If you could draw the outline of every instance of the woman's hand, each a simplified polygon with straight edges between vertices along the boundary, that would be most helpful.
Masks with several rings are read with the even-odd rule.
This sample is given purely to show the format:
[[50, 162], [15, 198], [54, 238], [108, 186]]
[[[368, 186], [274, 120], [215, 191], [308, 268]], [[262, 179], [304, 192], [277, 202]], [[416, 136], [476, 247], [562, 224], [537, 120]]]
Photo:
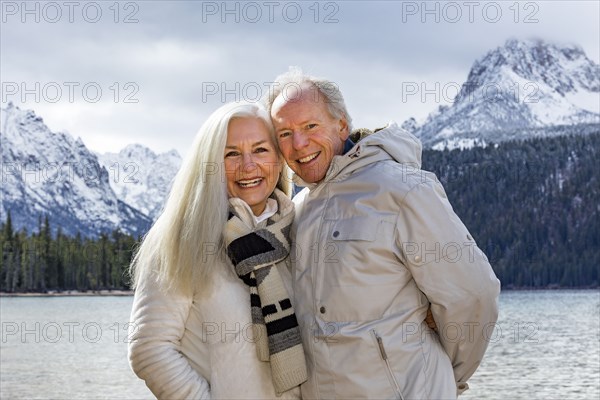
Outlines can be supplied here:
[[433, 317], [430, 306], [427, 311], [427, 315], [425, 319], [425, 321], [430, 329], [437, 331], [437, 326]]

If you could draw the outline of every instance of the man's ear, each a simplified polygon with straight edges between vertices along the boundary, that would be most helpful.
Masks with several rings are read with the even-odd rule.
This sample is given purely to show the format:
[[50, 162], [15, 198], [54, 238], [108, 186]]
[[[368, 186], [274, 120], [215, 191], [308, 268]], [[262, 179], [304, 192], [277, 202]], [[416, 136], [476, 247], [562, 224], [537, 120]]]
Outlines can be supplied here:
[[345, 118], [343, 117], [339, 119], [339, 133], [340, 137], [344, 142], [349, 136], [349, 131], [348, 124]]

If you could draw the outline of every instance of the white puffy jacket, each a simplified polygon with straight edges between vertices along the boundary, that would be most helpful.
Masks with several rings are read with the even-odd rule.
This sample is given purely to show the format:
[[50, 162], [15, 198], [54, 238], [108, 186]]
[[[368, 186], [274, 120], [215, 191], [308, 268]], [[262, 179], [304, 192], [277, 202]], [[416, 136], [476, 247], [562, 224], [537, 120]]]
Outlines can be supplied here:
[[[290, 390], [277, 397], [272, 382], [269, 362], [258, 361], [252, 331], [249, 288], [234, 273], [228, 258], [223, 254], [221, 272], [215, 278], [212, 294], [197, 293], [192, 297], [174, 293], [165, 294], [150, 276], [143, 280], [136, 289], [131, 316], [129, 354], [130, 364], [135, 373], [142, 379], [157, 398], [166, 399], [300, 399], [300, 388]], [[289, 292], [291, 277], [288, 268], [282, 263], [277, 266]], [[287, 207], [294, 207], [290, 200]], [[229, 268], [231, 273], [224, 273]]]
[[[307, 355], [309, 378], [302, 386], [302, 398], [337, 399], [453, 399], [467, 387], [466, 382], [480, 364], [498, 315], [497, 301], [500, 285], [487, 259], [452, 208], [440, 183], [433, 174], [420, 170], [421, 146], [419, 140], [392, 123], [386, 128], [362, 140], [342, 156], [335, 156], [324, 180], [305, 188], [296, 198], [296, 220], [291, 233], [297, 249], [291, 261], [296, 310]], [[435, 333], [423, 322], [430, 306], [440, 333]]]

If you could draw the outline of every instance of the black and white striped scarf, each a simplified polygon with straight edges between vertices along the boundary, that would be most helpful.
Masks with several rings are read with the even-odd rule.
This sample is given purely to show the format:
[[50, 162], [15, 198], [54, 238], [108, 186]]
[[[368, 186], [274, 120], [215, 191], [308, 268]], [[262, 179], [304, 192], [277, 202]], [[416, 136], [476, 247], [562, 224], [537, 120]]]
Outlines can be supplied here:
[[257, 356], [262, 361], [270, 361], [273, 382], [276, 393], [280, 394], [304, 382], [307, 378], [306, 363], [299, 328], [292, 304], [276, 264], [285, 260], [290, 250], [290, 240], [289, 235], [294, 216], [293, 209], [285, 215], [281, 215], [281, 206], [277, 213], [268, 218], [266, 228], [252, 229], [236, 214], [236, 210], [232, 209], [224, 231], [224, 235], [227, 253], [235, 268], [236, 273], [250, 289], [250, 300], [254, 337], [257, 348]]

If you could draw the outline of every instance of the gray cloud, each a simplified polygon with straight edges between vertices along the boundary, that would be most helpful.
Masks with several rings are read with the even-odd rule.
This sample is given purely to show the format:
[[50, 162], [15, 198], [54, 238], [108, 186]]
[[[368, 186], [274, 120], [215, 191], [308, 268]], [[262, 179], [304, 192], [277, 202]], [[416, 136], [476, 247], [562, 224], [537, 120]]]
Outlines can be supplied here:
[[[68, 130], [96, 151], [117, 151], [127, 143], [138, 142], [158, 151], [166, 151], [174, 147], [184, 154], [202, 121], [222, 102], [244, 97], [254, 100], [266, 84], [290, 65], [301, 65], [307, 72], [332, 79], [342, 88], [357, 126], [377, 126], [391, 119], [402, 120], [411, 116], [423, 117], [445, 99], [402, 98], [403, 85], [412, 82], [431, 88], [453, 82], [459, 84], [464, 81], [473, 62], [511, 37], [523, 38], [536, 37], [559, 43], [574, 43], [581, 46], [598, 63], [600, 43], [599, 3], [586, 1], [502, 2], [396, 2], [392, 1], [308, 2], [229, 2], [223, 10], [223, 2], [165, 1], [119, 2], [118, 14], [113, 2], [76, 2], [71, 22], [64, 2], [55, 2], [63, 15], [58, 21], [52, 2], [28, 2], [30, 14], [23, 14], [22, 2], [3, 1], [0, 31], [0, 81], [19, 84], [19, 94], [2, 93], [2, 102], [11, 101], [23, 108], [33, 109], [43, 116], [53, 130]], [[33, 91], [37, 82], [42, 93], [38, 102], [31, 93], [22, 101], [21, 84]], [[70, 101], [66, 82], [72, 82], [74, 98]], [[54, 88], [57, 84], [64, 91], [57, 102]], [[97, 87], [103, 92], [97, 102], [92, 101]], [[97, 8], [103, 12], [97, 22], [92, 23]]]

